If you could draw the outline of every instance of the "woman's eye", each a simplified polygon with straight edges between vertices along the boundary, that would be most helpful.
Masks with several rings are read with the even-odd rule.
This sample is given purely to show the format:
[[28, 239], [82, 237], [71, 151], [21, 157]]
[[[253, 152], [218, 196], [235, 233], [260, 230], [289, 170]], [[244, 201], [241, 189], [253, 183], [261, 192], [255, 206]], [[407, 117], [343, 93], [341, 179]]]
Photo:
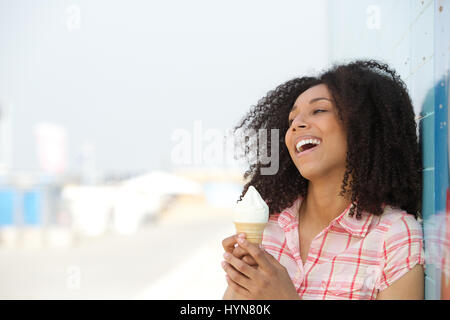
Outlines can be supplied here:
[[[313, 111], [313, 115], [314, 114], [321, 112], [327, 112], [327, 110], [321, 109], [317, 109]], [[291, 120], [288, 120], [288, 125], [291, 126], [293, 121], [293, 119], [289, 119]]]

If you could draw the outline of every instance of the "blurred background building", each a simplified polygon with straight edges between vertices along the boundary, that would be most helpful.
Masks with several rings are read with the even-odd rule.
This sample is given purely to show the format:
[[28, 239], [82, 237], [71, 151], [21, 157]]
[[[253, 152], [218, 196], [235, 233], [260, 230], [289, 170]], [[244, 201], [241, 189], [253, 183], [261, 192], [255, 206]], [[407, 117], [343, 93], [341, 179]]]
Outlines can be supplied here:
[[41, 299], [117, 299], [220, 299], [227, 285], [220, 264], [222, 254], [221, 239], [234, 233], [230, 213], [242, 190], [245, 165], [234, 161], [230, 150], [221, 148], [224, 136], [265, 93], [290, 78], [317, 73], [335, 63], [361, 58], [380, 59], [389, 63], [407, 84], [416, 112], [424, 161], [423, 219], [427, 259], [426, 299], [450, 298], [449, 226], [448, 123], [450, 47], [450, 3], [446, 0], [404, 0], [232, 1], [212, 2], [204, 0], [185, 1], [53, 0], [0, 0], [0, 283], [0, 299]]

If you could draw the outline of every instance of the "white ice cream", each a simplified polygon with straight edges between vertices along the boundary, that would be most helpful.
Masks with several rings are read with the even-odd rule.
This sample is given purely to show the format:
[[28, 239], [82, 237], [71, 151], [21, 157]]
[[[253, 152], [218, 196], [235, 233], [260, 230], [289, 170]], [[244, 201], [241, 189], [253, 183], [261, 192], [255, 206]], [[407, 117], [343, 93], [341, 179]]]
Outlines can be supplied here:
[[269, 208], [256, 189], [252, 186], [250, 186], [247, 191], [242, 200], [237, 203], [234, 209], [234, 222], [260, 223], [267, 223], [269, 216]]

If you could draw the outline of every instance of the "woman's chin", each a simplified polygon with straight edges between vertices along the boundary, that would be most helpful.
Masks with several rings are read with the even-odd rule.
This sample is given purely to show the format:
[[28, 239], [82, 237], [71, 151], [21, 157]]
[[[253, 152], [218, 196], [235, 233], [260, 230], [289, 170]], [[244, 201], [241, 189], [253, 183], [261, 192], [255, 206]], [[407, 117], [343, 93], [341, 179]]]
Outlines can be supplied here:
[[316, 179], [322, 175], [321, 172], [322, 171], [318, 169], [320, 168], [307, 167], [303, 166], [300, 168], [298, 168], [300, 175], [305, 179], [310, 181]]

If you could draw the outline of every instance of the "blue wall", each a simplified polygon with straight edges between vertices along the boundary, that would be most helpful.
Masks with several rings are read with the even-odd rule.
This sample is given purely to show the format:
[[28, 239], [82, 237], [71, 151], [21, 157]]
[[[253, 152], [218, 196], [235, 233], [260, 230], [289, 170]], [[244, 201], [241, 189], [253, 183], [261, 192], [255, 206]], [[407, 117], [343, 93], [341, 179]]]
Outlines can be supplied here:
[[15, 192], [13, 189], [7, 188], [1, 188], [0, 191], [0, 227], [2, 226], [6, 226], [13, 225], [14, 221], [15, 204]]
[[35, 188], [24, 190], [19, 189], [21, 188], [9, 187], [2, 187], [0, 190], [0, 227], [19, 226], [41, 226], [43, 222], [43, 207], [44, 191], [39, 188]]

